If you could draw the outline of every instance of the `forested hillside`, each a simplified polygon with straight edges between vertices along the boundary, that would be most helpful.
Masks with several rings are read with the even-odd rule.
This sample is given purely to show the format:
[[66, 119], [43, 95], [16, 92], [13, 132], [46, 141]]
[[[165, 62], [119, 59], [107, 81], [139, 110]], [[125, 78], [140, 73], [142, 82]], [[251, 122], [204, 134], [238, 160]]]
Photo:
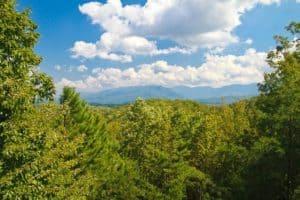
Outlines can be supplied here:
[[54, 84], [51, 78], [37, 69], [42, 58], [33, 51], [39, 36], [36, 30], [37, 26], [29, 18], [30, 11], [16, 12], [14, 0], [0, 0], [0, 189], [0, 199], [18, 200], [35, 199], [110, 199], [177, 200], [242, 199], [261, 200], [274, 199], [293, 200], [300, 199], [300, 52], [299, 43], [300, 23], [291, 23], [286, 29], [293, 36], [289, 37], [275, 36], [278, 46], [268, 54], [268, 63], [274, 70], [265, 76], [264, 82], [259, 85], [260, 93], [257, 97], [228, 105], [210, 106], [191, 101], [171, 100], [147, 100], [137, 99], [135, 103], [114, 108], [94, 107], [83, 101], [73, 88], [64, 88], [59, 102], [53, 101], [55, 92]]
[[249, 85], [232, 85], [219, 88], [203, 87], [178, 87], [168, 88], [160, 86], [146, 86], [124, 87], [119, 88], [115, 89], [110, 89], [106, 90], [96, 93], [81, 93], [81, 97], [91, 104], [102, 105], [115, 105], [126, 104], [134, 102], [138, 97], [142, 98], [146, 100], [155, 98], [164, 99], [180, 99], [185, 100], [187, 99], [209, 104], [231, 103], [242, 99], [246, 99], [255, 96], [257, 96], [258, 92], [257, 84], [251, 84]]

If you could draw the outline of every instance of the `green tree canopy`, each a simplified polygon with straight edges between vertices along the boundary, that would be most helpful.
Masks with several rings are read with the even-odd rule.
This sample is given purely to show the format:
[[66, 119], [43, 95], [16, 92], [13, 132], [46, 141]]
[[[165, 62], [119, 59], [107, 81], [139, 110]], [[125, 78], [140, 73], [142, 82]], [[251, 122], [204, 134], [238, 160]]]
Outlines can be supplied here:
[[44, 100], [53, 99], [54, 87], [50, 77], [43, 73], [39, 72], [37, 67], [41, 61], [41, 57], [35, 54], [34, 47], [37, 42], [39, 35], [36, 31], [37, 27], [31, 20], [29, 17], [30, 11], [26, 10], [22, 12], [17, 12], [15, 8], [16, 0], [2, 0], [0, 3], [0, 67], [1, 71], [0, 76], [0, 120], [2, 121], [15, 112], [22, 112], [26, 104], [30, 104], [36, 100]]
[[279, 140], [285, 153], [284, 165], [283, 166], [285, 172], [283, 177], [280, 177], [286, 181], [282, 184], [283, 196], [278, 198], [291, 199], [294, 195], [294, 191], [299, 184], [300, 162], [300, 97], [300, 42], [299, 38], [300, 28], [300, 23], [292, 22], [287, 28], [287, 29], [295, 39], [289, 39], [288, 37], [274, 36], [278, 44], [277, 48], [269, 53], [268, 58], [268, 63], [273, 69], [271, 73], [266, 73], [264, 83], [260, 84], [259, 88], [261, 93], [258, 99], [257, 104], [258, 108], [263, 112], [264, 116], [262, 119], [262, 126], [266, 135], [275, 138]]

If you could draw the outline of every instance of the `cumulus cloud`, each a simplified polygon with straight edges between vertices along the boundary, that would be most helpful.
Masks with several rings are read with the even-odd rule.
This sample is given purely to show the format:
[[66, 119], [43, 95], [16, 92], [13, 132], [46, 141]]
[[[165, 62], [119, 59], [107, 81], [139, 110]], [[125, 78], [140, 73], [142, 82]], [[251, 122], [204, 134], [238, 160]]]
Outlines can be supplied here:
[[81, 80], [73, 81], [66, 79], [62, 79], [58, 84], [59, 88], [66, 85], [74, 87], [84, 91], [97, 91], [105, 89], [130, 86], [151, 85], [160, 85], [168, 87], [172, 87], [182, 85], [193, 87], [198, 86], [203, 86], [220, 87], [233, 84], [244, 84], [257, 83], [263, 81], [263, 74], [270, 69], [265, 61], [266, 57], [266, 53], [262, 52], [258, 52], [254, 49], [248, 49], [244, 55], [224, 55], [206, 54], [205, 62], [199, 66], [189, 66], [185, 67], [176, 65], [172, 65], [164, 61], [158, 61], [151, 64], [144, 64], [134, 68], [121, 69], [117, 68], [97, 68], [93, 69], [92, 74], [85, 79]]
[[222, 53], [225, 49], [224, 47], [216, 47], [211, 49], [210, 48], [209, 53], [214, 54], [218, 54]]
[[[193, 52], [192, 48], [188, 49], [184, 48], [174, 47], [163, 49], [158, 49], [158, 48], [155, 42], [147, 40], [146, 38], [138, 36], [127, 36], [111, 33], [104, 33], [99, 41], [95, 44], [82, 41], [77, 41], [71, 49], [73, 53], [73, 57], [78, 58], [78, 57], [89, 58], [87, 59], [98, 57], [104, 59], [113, 61], [117, 61], [125, 63], [132, 61], [132, 55], [151, 55], [149, 56], [158, 55], [164, 55], [168, 54], [175, 53], [189, 54]], [[114, 52], [120, 52], [118, 53], [112, 53]]]
[[84, 72], [88, 70], [88, 66], [87, 68], [86, 66], [82, 64], [83, 65], [73, 66], [69, 66], [63, 65], [65, 66], [59, 65], [55, 65], [54, 68], [56, 71], [69, 72], [76, 72], [74, 71], [80, 72]]
[[56, 71], [61, 71], [62, 67], [59, 65], [55, 65], [54, 68]]
[[88, 59], [94, 58], [97, 57], [108, 60], [115, 61], [124, 62], [124, 63], [133, 61], [132, 60], [132, 57], [128, 55], [122, 55], [108, 52], [108, 51], [98, 49], [96, 44], [84, 42], [85, 41], [76, 41], [74, 45], [71, 50], [73, 52], [73, 56], [71, 57], [77, 58], [82, 57]]
[[253, 40], [250, 38], [249, 38], [244, 42], [249, 45], [253, 44]]
[[[81, 41], [76, 42], [71, 50], [74, 57], [94, 58], [98, 57], [109, 60], [125, 62], [130, 62], [133, 55], [155, 55], [175, 53], [191, 53], [200, 48], [208, 48], [223, 47], [234, 42], [238, 42], [239, 38], [233, 34], [233, 30], [241, 24], [240, 18], [244, 13], [253, 8], [258, 4], [267, 5], [274, 3], [280, 3], [281, 0], [244, 0], [240, 1], [232, 0], [213, 0], [209, 1], [205, 0], [147, 0], [145, 5], [122, 5], [121, 0], [109, 0], [105, 3], [96, 2], [89, 2], [79, 6], [80, 12], [86, 15], [91, 19], [92, 23], [100, 26], [104, 32], [100, 37], [99, 41], [93, 43]], [[158, 49], [155, 39], [169, 40], [178, 44], [174, 47], [163, 49]]]
[[80, 72], [84, 72], [88, 70], [88, 68], [84, 65], [80, 65], [77, 67], [77, 71]]

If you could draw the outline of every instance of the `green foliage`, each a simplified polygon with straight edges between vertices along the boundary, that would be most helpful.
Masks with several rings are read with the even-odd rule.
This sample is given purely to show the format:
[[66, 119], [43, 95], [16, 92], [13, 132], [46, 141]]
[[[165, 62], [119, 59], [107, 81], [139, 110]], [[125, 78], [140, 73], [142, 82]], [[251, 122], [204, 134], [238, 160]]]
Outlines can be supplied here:
[[[270, 65], [274, 70], [270, 73], [265, 75], [265, 79], [264, 83], [260, 85], [261, 94], [257, 100], [257, 106], [264, 114], [261, 120], [261, 127], [269, 137], [273, 138], [278, 140], [285, 153], [283, 161], [276, 164], [282, 165], [284, 172], [280, 178], [284, 181], [281, 186], [280, 190], [285, 191], [281, 198], [290, 199], [294, 196], [294, 191], [299, 183], [299, 179], [296, 179], [300, 173], [300, 108], [300, 51], [299, 40], [289, 41], [287, 38], [277, 37], [278, 46], [276, 50], [269, 53], [268, 60]], [[296, 38], [299, 34], [299, 23], [293, 22], [287, 28]], [[275, 169], [269, 173], [278, 173]], [[275, 182], [276, 185], [279, 182]]]
[[85, 195], [92, 199], [134, 199], [136, 195], [138, 195], [140, 191], [135, 187], [136, 176], [136, 172], [131, 170], [131, 165], [130, 161], [122, 159], [117, 152], [119, 147], [116, 140], [112, 136], [108, 134], [105, 127], [104, 120], [101, 121], [100, 115], [95, 114], [84, 101], [80, 99], [79, 94], [75, 92], [73, 88], [64, 88], [64, 89], [61, 99], [61, 103], [66, 111], [64, 115], [63, 123], [65, 128], [69, 131], [72, 137], [77, 137], [79, 136], [83, 138], [83, 143], [80, 147], [77, 152], [81, 157], [80, 168], [84, 171], [80, 172], [89, 175], [89, 184], [84, 186], [89, 188], [89, 192]]
[[161, 195], [160, 199], [179, 199], [188, 198], [186, 190], [197, 192], [198, 196], [205, 199], [210, 199], [217, 193], [211, 189], [215, 187], [208, 176], [199, 170], [189, 165], [186, 159], [189, 153], [188, 145], [184, 138], [183, 134], [174, 121], [174, 113], [164, 107], [156, 107], [149, 105], [142, 100], [137, 100], [129, 109], [121, 120], [122, 126], [120, 132], [121, 150], [121, 154], [135, 161], [142, 175], [145, 179]]
[[251, 149], [248, 163], [249, 162], [245, 176], [246, 180], [247, 180], [246, 184], [247, 190], [246, 189], [248, 199], [283, 199], [284, 193], [282, 186], [284, 183], [284, 166], [283, 164], [285, 151], [281, 146], [280, 142], [274, 138], [263, 137], [256, 141]]
[[[249, 199], [299, 199], [300, 191], [300, 63], [299, 40], [289, 40], [289, 37], [276, 36], [278, 47], [268, 55], [268, 61], [273, 71], [265, 75], [265, 81], [259, 86], [261, 94], [256, 98], [228, 105], [206, 106], [191, 101], [143, 100], [139, 99], [134, 104], [111, 108], [99, 108], [90, 106], [71, 88], [64, 88], [59, 104], [52, 102], [55, 89], [51, 78], [36, 69], [42, 59], [33, 50], [38, 38], [37, 27], [29, 18], [29, 11], [16, 12], [14, 0], [1, 0], [0, 5], [0, 186], [0, 199], [110, 199], [172, 200]], [[286, 28], [294, 37], [298, 37], [300, 30], [299, 23], [293, 22]]]
[[15, 112], [22, 112], [26, 107], [26, 105], [30, 104], [36, 99], [52, 99], [54, 92], [54, 87], [50, 77], [39, 72], [36, 67], [40, 63], [41, 58], [35, 54], [33, 48], [37, 41], [39, 35], [35, 32], [37, 27], [29, 18], [29, 10], [27, 10], [20, 12], [15, 11], [15, 0], [2, 0], [0, 3], [0, 67], [1, 71], [0, 76], [0, 122], [7, 118]]
[[34, 108], [20, 116], [17, 116], [4, 124], [4, 130], [1, 135], [4, 140], [4, 143], [1, 154], [1, 160], [2, 166], [0, 182], [0, 195], [1, 199], [43, 199], [47, 198], [56, 199], [75, 199], [75, 197], [82, 198], [85, 193], [86, 187], [86, 183], [90, 177], [80, 175], [80, 169], [77, 167], [81, 159], [78, 149], [83, 143], [83, 139], [81, 136], [71, 137], [63, 125], [63, 116], [61, 112], [61, 107], [53, 104], [49, 104]]

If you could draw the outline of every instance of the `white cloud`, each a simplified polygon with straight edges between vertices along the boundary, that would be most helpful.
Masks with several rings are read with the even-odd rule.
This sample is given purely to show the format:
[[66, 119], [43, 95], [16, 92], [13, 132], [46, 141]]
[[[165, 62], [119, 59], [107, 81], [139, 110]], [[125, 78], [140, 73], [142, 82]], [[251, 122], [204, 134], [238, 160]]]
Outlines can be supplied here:
[[235, 55], [226, 55], [222, 56], [213, 54], [206, 54], [206, 58], [204, 63], [198, 67], [190, 66], [185, 67], [176, 65], [171, 65], [164, 61], [158, 61], [151, 64], [145, 64], [141, 65], [136, 68], [130, 68], [122, 70], [118, 68], [97, 68], [92, 71], [92, 75], [83, 80], [73, 81], [67, 79], [63, 79], [57, 84], [60, 87], [67, 85], [86, 91], [98, 91], [104, 89], [130, 86], [149, 85], [160, 85], [168, 87], [182, 85], [194, 87], [195, 86], [204, 86], [219, 87], [234, 84], [247, 84], [261, 82], [263, 79], [263, 74], [270, 69], [265, 61], [266, 57], [266, 53], [262, 52], [258, 52], [254, 49], [248, 49], [244, 55], [237, 56]]
[[225, 49], [224, 47], [216, 47], [209, 50], [210, 55], [211, 54], [218, 54], [222, 53]]
[[59, 65], [55, 65], [54, 68], [56, 71], [61, 71], [62, 67]]
[[127, 55], [122, 55], [106, 52], [108, 51], [100, 50], [98, 49], [96, 44], [91, 43], [87, 43], [83, 41], [76, 41], [74, 45], [71, 50], [73, 53], [73, 57], [76, 58], [77, 58], [81, 57], [89, 59], [97, 57], [108, 60], [124, 62], [131, 62], [132, 60], [131, 56]]
[[[191, 53], [200, 48], [207, 48], [224, 47], [229, 44], [239, 41], [239, 38], [233, 34], [233, 30], [241, 24], [240, 17], [246, 12], [250, 10], [259, 4], [266, 5], [274, 3], [280, 3], [281, 0], [243, 0], [239, 1], [233, 0], [164, 0], [147, 0], [144, 6], [138, 5], [122, 5], [121, 0], [109, 0], [105, 3], [95, 2], [90, 2], [79, 6], [80, 12], [86, 15], [91, 19], [92, 23], [100, 26], [104, 31], [100, 38], [96, 43], [92, 43], [81, 41], [76, 42], [71, 50], [74, 57], [83, 57], [88, 59], [97, 57], [115, 61], [128, 62], [132, 61], [132, 55], [155, 55], [175, 53]], [[165, 49], [159, 49], [155, 41], [150, 40], [147, 38], [158, 39], [165, 39], [175, 42], [178, 46]]]
[[78, 72], [84, 72], [88, 70], [88, 68], [84, 65], [73, 66], [69, 66], [63, 65], [65, 66], [59, 65], [55, 65], [54, 68], [56, 71], [71, 72], [77, 71]]
[[[163, 55], [167, 54], [176, 53], [189, 54], [194, 51], [190, 48], [190, 49], [175, 47], [164, 49], [158, 49], [156, 43], [152, 41], [150, 41], [143, 37], [137, 36], [126, 36], [107, 32], [102, 35], [99, 41], [95, 44], [82, 41], [77, 41], [71, 49], [73, 53], [73, 57], [77, 58], [80, 57], [88, 58], [88, 59], [97, 57], [108, 60], [115, 61], [123, 62], [124, 63], [132, 61], [132, 55]], [[112, 53], [114, 52], [120, 52], [118, 53]]]
[[250, 38], [248, 38], [245, 42], [246, 44], [251, 45], [253, 44], [253, 40]]
[[80, 65], [77, 67], [77, 71], [80, 72], [84, 72], [88, 70], [88, 68], [84, 65]]

